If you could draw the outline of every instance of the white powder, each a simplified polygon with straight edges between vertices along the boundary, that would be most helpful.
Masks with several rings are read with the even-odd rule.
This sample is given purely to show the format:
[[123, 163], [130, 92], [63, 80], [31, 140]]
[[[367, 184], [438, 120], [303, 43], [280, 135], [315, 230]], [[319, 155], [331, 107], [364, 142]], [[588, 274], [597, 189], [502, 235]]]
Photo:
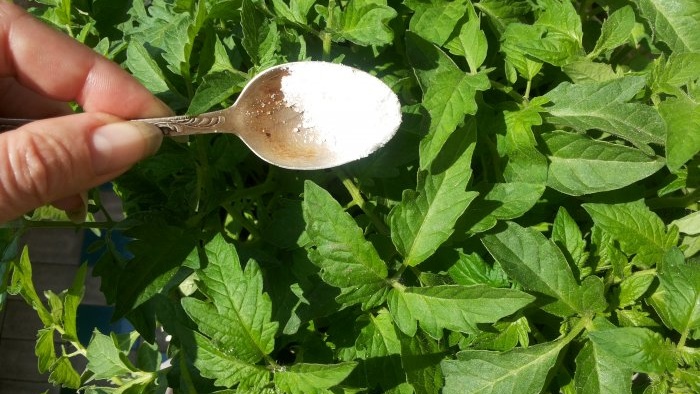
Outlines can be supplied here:
[[281, 88], [285, 104], [303, 115], [296, 129], [305, 143], [322, 145], [335, 154], [338, 164], [365, 157], [386, 143], [395, 133], [401, 121], [400, 103], [391, 89], [379, 79], [365, 72], [343, 65], [321, 62], [304, 62], [287, 64], [288, 75], [281, 79]]

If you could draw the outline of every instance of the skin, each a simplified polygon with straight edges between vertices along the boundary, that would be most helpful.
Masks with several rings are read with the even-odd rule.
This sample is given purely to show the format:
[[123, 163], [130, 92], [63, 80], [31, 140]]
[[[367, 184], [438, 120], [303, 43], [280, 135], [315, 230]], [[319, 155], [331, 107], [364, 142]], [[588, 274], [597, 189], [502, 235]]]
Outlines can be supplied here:
[[[155, 152], [162, 137], [158, 129], [139, 122], [124, 122], [123, 119], [168, 116], [172, 112], [120, 67], [86, 47], [37, 20], [20, 8], [4, 0], [0, 0], [0, 117], [31, 118], [44, 119], [24, 126], [16, 130], [0, 134], [0, 223], [16, 218], [36, 207], [50, 203], [76, 217], [85, 216], [85, 191], [118, 176], [139, 160]], [[85, 113], [73, 114], [67, 102], [77, 102]]]

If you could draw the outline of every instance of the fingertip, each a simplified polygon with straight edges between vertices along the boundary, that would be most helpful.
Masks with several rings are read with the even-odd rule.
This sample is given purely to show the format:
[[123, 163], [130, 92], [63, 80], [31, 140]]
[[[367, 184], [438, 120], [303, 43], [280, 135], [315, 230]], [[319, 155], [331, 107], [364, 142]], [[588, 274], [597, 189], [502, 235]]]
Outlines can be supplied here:
[[75, 195], [54, 201], [51, 205], [65, 212], [71, 222], [78, 224], [84, 223], [86, 219], [88, 202], [87, 192], [84, 191]]
[[156, 152], [162, 140], [162, 133], [157, 127], [140, 122], [128, 121], [103, 113], [83, 113], [37, 121], [0, 135], [0, 222], [15, 218], [32, 209], [56, 201], [68, 213], [71, 220], [78, 221], [84, 216], [82, 202], [74, 199], [64, 199], [114, 178], [124, 172], [139, 160]]
[[163, 136], [162, 132], [157, 127], [147, 123], [135, 121], [125, 121], [105, 125], [98, 128], [94, 131], [90, 139], [90, 147], [93, 170], [97, 176], [109, 174], [126, 169], [140, 160], [155, 153], [159, 149]]

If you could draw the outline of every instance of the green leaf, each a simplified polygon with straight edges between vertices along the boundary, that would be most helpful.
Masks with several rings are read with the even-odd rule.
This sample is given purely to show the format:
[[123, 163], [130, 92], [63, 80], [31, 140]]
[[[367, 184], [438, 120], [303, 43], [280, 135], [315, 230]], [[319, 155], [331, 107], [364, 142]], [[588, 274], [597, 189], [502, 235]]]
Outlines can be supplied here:
[[502, 33], [507, 26], [512, 23], [518, 21], [528, 13], [530, 12], [533, 7], [531, 3], [527, 0], [482, 0], [475, 4], [475, 7], [489, 17], [490, 22], [492, 22], [498, 32]]
[[591, 231], [591, 250], [594, 261], [597, 259], [599, 264], [611, 266], [613, 275], [619, 278], [625, 278], [632, 267], [628, 258], [622, 251], [618, 241], [609, 233], [599, 226], [594, 225]]
[[648, 209], [642, 200], [630, 203], [604, 204], [586, 203], [582, 205], [592, 218], [595, 224], [607, 232], [620, 243], [623, 252], [629, 255], [636, 254], [633, 262], [643, 267], [650, 267], [660, 260], [666, 252], [677, 243], [677, 232], [672, 231], [668, 232], [662, 220], [654, 213]]
[[287, 20], [302, 24], [307, 24], [307, 16], [312, 7], [315, 2], [314, 0], [290, 0], [288, 6], [283, 0], [273, 0], [272, 3], [277, 14], [287, 19]]
[[44, 296], [46, 297], [49, 308], [51, 314], [52, 320], [55, 324], [60, 326], [63, 325], [63, 299], [52, 291], [48, 290], [44, 292]]
[[171, 18], [168, 22], [162, 21], [164, 25], [167, 23], [168, 32], [164, 34], [164, 45], [159, 47], [165, 50], [160, 54], [166, 61], [168, 65], [168, 69], [177, 75], [185, 76], [189, 76], [189, 54], [188, 47], [191, 51], [192, 40], [191, 42], [188, 32], [191, 24], [189, 13], [175, 14], [178, 18]]
[[423, 170], [418, 173], [418, 184], [416, 190], [404, 191], [401, 202], [390, 213], [391, 238], [400, 254], [404, 257], [404, 264], [411, 266], [418, 265], [433, 254], [450, 236], [454, 230], [454, 225], [478, 193], [465, 191], [472, 173], [470, 166], [475, 143], [476, 133], [474, 123], [470, 122], [471, 127], [458, 136], [459, 140], [445, 148], [430, 170]]
[[586, 250], [586, 242], [583, 238], [581, 231], [577, 224], [564, 207], [560, 207], [554, 220], [552, 227], [552, 232], [551, 239], [564, 253], [569, 261], [580, 268], [586, 261], [588, 257], [588, 253]]
[[636, 76], [630, 76], [605, 82], [595, 83], [571, 84], [567, 82], [562, 83], [545, 95], [553, 105], [547, 108], [551, 116], [550, 121], [556, 124], [565, 125], [581, 131], [597, 129], [610, 133], [628, 141], [644, 152], [651, 155], [654, 151], [647, 145], [651, 143], [662, 145], [665, 141], [665, 126], [658, 112], [652, 107], [639, 103], [629, 103], [636, 93], [645, 86], [645, 78]]
[[79, 375], [72, 365], [68, 357], [62, 356], [55, 361], [51, 367], [51, 372], [48, 379], [49, 383], [51, 383], [72, 389], [78, 389], [81, 385], [81, 380]]
[[[520, 37], [528, 39], [518, 42], [519, 49], [526, 53], [526, 56], [534, 58], [539, 61], [557, 66], [563, 66], [576, 59], [580, 56], [581, 48], [580, 43], [572, 40], [567, 35], [556, 32], [552, 32], [535, 25], [533, 30], [528, 30], [527, 34]], [[516, 32], [523, 34], [522, 29]]]
[[87, 348], [88, 369], [94, 374], [94, 379], [99, 380], [109, 380], [116, 384], [120, 381], [119, 377], [130, 374], [132, 371], [133, 366], [125, 364], [120, 350], [117, 346], [113, 337], [107, 336], [102, 334], [98, 331], [94, 331], [93, 336]]
[[214, 383], [218, 386], [225, 387], [231, 387], [237, 384], [238, 390], [259, 389], [270, 380], [270, 373], [268, 369], [264, 367], [251, 364], [239, 359], [232, 353], [223, 351], [209, 339], [195, 332], [194, 336], [197, 354], [194, 364], [204, 377], [214, 379]]
[[54, 320], [50, 312], [46, 308], [39, 297], [33, 284], [32, 267], [29, 257], [28, 248], [25, 246], [18, 261], [13, 262], [14, 266], [12, 273], [10, 292], [12, 294], [19, 294], [37, 312], [38, 316], [45, 327], [49, 327], [53, 324]]
[[161, 98], [169, 102], [173, 101], [179, 94], [171, 85], [155, 60], [151, 56], [143, 42], [136, 40], [132, 40], [127, 48], [125, 64], [129, 70], [147, 89]]
[[158, 343], [150, 344], [146, 342], [141, 344], [138, 348], [137, 354], [136, 365], [140, 370], [145, 371], [157, 371], [161, 370], [162, 366], [163, 358], [160, 351]]
[[476, 351], [472, 350], [459, 352], [456, 360], [445, 360], [440, 364], [445, 375], [445, 385], [443, 393], [447, 394], [458, 393], [499, 393], [538, 394], [543, 390], [549, 370], [553, 367], [564, 344], [561, 340], [532, 346], [526, 348], [517, 348], [508, 352]]
[[[222, 71], [226, 72], [241, 73], [233, 67], [231, 57], [227, 45], [216, 35], [212, 34], [213, 46], [213, 57], [211, 67], [207, 73], [213, 73]], [[234, 46], [234, 44], [230, 44], [230, 46]]]
[[447, 353], [444, 349], [443, 341], [434, 340], [419, 330], [415, 336], [407, 336], [399, 331], [399, 338], [401, 342], [401, 358], [403, 367], [405, 371], [407, 380], [414, 389], [415, 393], [423, 393], [438, 394], [443, 386], [443, 375], [440, 366], [440, 362], [445, 358]]
[[0, 229], [0, 311], [4, 308], [6, 302], [9, 286], [11, 281], [13, 264], [11, 263], [18, 258], [21, 232], [11, 229]]
[[685, 95], [683, 92], [679, 92], [678, 88], [698, 79], [700, 74], [700, 52], [690, 52], [686, 53], [672, 53], [668, 58], [661, 56], [655, 60], [649, 76], [649, 85], [656, 94], [665, 93], [675, 95], [682, 99]]
[[320, 276], [328, 284], [340, 288], [341, 293], [335, 300], [346, 305], [361, 303], [363, 308], [368, 309], [382, 303], [388, 290], [386, 279], [388, 274], [387, 268], [374, 247], [363, 237], [362, 232], [353, 219], [328, 192], [310, 181], [304, 183], [304, 193], [303, 212], [306, 223], [306, 231], [314, 247], [308, 251], [312, 262], [321, 268]]
[[569, 63], [561, 68], [575, 84], [579, 84], [589, 82], [605, 82], [622, 77], [623, 76], [612, 69], [611, 65], [604, 63], [599, 63], [586, 60], [580, 60]]
[[574, 382], [577, 394], [621, 393], [619, 394], [631, 393], [632, 374], [632, 370], [621, 364], [617, 359], [602, 351], [590, 342], [586, 342], [583, 348], [576, 357], [576, 368], [574, 376]]
[[201, 282], [200, 289], [208, 298], [210, 302], [188, 297], [182, 299], [183, 308], [196, 324], [201, 332], [212, 340], [213, 344], [224, 353], [229, 354], [240, 360], [251, 364], [260, 361], [274, 349], [275, 336], [278, 326], [278, 322], [271, 322], [272, 305], [267, 294], [263, 292], [262, 274], [256, 262], [251, 259], [243, 269], [233, 246], [228, 243], [219, 235], [206, 245], [205, 250], [208, 262], [207, 267], [197, 271], [198, 277]]
[[508, 351], [514, 349], [519, 343], [524, 347], [529, 346], [529, 339], [530, 327], [527, 319], [523, 316], [512, 321], [506, 320], [500, 321], [494, 324], [492, 329], [478, 333], [470, 347], [474, 350]]
[[607, 310], [608, 304], [605, 296], [606, 288], [602, 278], [594, 275], [589, 275], [581, 282], [581, 286], [579, 292], [582, 314], [586, 314], [589, 315], [593, 313], [599, 313]]
[[465, 12], [466, 3], [462, 0], [454, 0], [456, 1], [432, 2], [416, 2], [415, 12], [411, 18], [408, 29], [425, 39], [439, 46], [444, 45], [453, 34]]
[[636, 149], [603, 141], [595, 140], [584, 135], [557, 131], [553, 131], [542, 136], [549, 153], [548, 158], [550, 162], [547, 182], [549, 186], [563, 193], [576, 196], [618, 189], [639, 181], [651, 175], [664, 166], [663, 158], [651, 157]]
[[255, 65], [260, 69], [264, 69], [275, 64], [276, 52], [277, 52], [281, 44], [277, 24], [273, 21], [267, 18], [258, 10], [254, 1], [243, 1], [241, 9], [241, 25], [243, 33], [242, 45]]
[[240, 73], [236, 73], [229, 71], [218, 71], [220, 72], [209, 73], [203, 80], [197, 89], [187, 111], [187, 114], [195, 115], [208, 111], [233, 95], [240, 92], [247, 81], [247, 77]]
[[129, 234], [136, 239], [129, 244], [130, 250], [135, 257], [126, 264], [123, 274], [119, 277], [115, 316], [120, 317], [147, 301], [155, 295], [179, 284], [171, 282], [179, 271], [182, 263], [194, 248], [195, 242], [185, 229], [173, 226], [167, 226], [154, 223], [152, 225], [144, 226]]
[[501, 49], [505, 52], [507, 59], [526, 79], [531, 80], [539, 70], [538, 62], [533, 64], [532, 60], [562, 66], [579, 57], [582, 52], [582, 27], [580, 17], [570, 2], [555, 0], [540, 0], [540, 12], [537, 19], [533, 25], [514, 23], [508, 25], [504, 34], [504, 41]]
[[[554, 298], [554, 302], [542, 307], [551, 313], [564, 317], [570, 316], [576, 313], [598, 312], [605, 309], [605, 301], [598, 298], [603, 294], [596, 295], [596, 289], [580, 286], [577, 282], [565, 257], [560, 249], [551, 241], [546, 239], [541, 233], [529, 228], [524, 228], [509, 221], [503, 231], [483, 237], [482, 242], [510, 277], [517, 281], [527, 290], [534, 291]], [[593, 299], [586, 299], [587, 294]], [[590, 286], [598, 286], [591, 283]]]
[[700, 37], [697, 33], [700, 29], [700, 4], [694, 0], [676, 0], [672, 1], [660, 0], [641, 0], [637, 3], [642, 15], [648, 22], [657, 39], [664, 42], [674, 53], [693, 52], [700, 52]]
[[700, 211], [696, 211], [679, 219], [674, 220], [671, 224], [679, 229], [680, 232], [685, 234], [694, 235], [700, 234]]
[[503, 150], [508, 159], [505, 166], [503, 176], [507, 182], [521, 182], [544, 186], [547, 179], [547, 159], [537, 148], [537, 143], [532, 128], [543, 123], [540, 112], [544, 111], [539, 103], [534, 100], [527, 107], [514, 111], [504, 111], [504, 117], [506, 128], [506, 136], [503, 142]]
[[486, 59], [488, 48], [488, 42], [484, 31], [480, 29], [480, 21], [477, 19], [471, 19], [461, 27], [458, 36], [446, 43], [445, 47], [453, 54], [465, 57], [470, 70], [473, 74], [479, 69]]
[[480, 193], [475, 202], [468, 207], [467, 212], [465, 216], [471, 218], [480, 218], [479, 222], [473, 225], [468, 231], [475, 233], [486, 231], [490, 229], [496, 225], [498, 220], [508, 220], [518, 218], [533, 208], [544, 192], [547, 187], [543, 184], [516, 181], [512, 182], [491, 184], [477, 185], [477, 189]]
[[43, 374], [49, 371], [51, 367], [57, 360], [54, 342], [54, 334], [55, 330], [52, 328], [38, 330], [35, 348], [35, 354], [38, 360], [38, 371]]
[[539, 0], [540, 12], [536, 21], [537, 25], [545, 26], [552, 30], [568, 36], [572, 40], [580, 43], [583, 35], [581, 17], [576, 11], [575, 6], [571, 2], [558, 0]]
[[274, 377], [274, 381], [278, 389], [285, 393], [294, 394], [314, 394], [331, 393], [330, 389], [340, 384], [353, 370], [358, 363], [352, 362], [344, 362], [344, 363], [324, 365], [325, 364], [295, 364], [281, 371], [275, 373]]
[[468, 333], [476, 330], [476, 323], [492, 323], [506, 316], [511, 315], [533, 301], [534, 297], [516, 290], [493, 288], [483, 285], [466, 286], [448, 285], [429, 287], [411, 287], [404, 289], [394, 289], [389, 293], [388, 302], [389, 309], [398, 327], [407, 335], [411, 336], [415, 335], [417, 328], [416, 323], [420, 323], [421, 328], [433, 338], [438, 339], [442, 337], [444, 329]]
[[190, 58], [196, 37], [204, 22], [206, 16], [204, 2], [199, 0], [192, 10], [193, 14], [188, 10], [184, 12], [176, 12], [168, 5], [159, 2], [149, 5], [147, 13], [136, 18], [140, 26], [132, 35], [136, 45], [142, 45], [148, 48], [152, 48], [154, 52], [160, 54], [167, 64], [167, 68], [172, 72], [189, 80], [190, 76]]
[[448, 270], [449, 275], [457, 284], [465, 286], [484, 284], [494, 287], [508, 287], [508, 279], [504, 271], [495, 263], [493, 267], [488, 265], [479, 255], [474, 253], [468, 254], [459, 253], [457, 262], [452, 266]]
[[[506, 63], [507, 67], [513, 67], [521, 76], [530, 81], [538, 74], [542, 67], [543, 62], [528, 55], [527, 50], [522, 48], [521, 44], [539, 41], [545, 33], [545, 29], [519, 23], [512, 23], [507, 26], [503, 36], [503, 40], [500, 49], [505, 55]], [[510, 82], [515, 82], [515, 76], [509, 79]], [[555, 50], [555, 48], [550, 49]]]
[[341, 38], [365, 46], [371, 45], [380, 46], [388, 44], [393, 41], [393, 32], [388, 26], [389, 21], [397, 16], [397, 12], [392, 8], [386, 5], [386, 0], [349, 0], [343, 10], [339, 20], [339, 29], [338, 33]]
[[655, 292], [649, 297], [648, 302], [654, 309], [667, 327], [671, 328], [682, 334], [687, 336], [690, 331], [700, 327], [700, 266], [690, 263], [686, 263], [683, 254], [680, 249], [674, 248], [664, 255], [663, 262], [658, 273], [659, 285]]
[[635, 25], [635, 16], [633, 8], [628, 5], [617, 10], [611, 14], [603, 23], [600, 36], [593, 50], [589, 55], [590, 59], [606, 51], [614, 49], [623, 44], [630, 38], [633, 29]]
[[63, 297], [63, 314], [62, 319], [64, 332], [63, 337], [71, 341], [78, 342], [77, 321], [77, 311], [85, 292], [85, 279], [87, 271], [87, 264], [82, 264], [78, 270], [71, 286], [65, 293]]
[[386, 309], [381, 309], [376, 315], [372, 314], [369, 315], [369, 324], [362, 329], [356, 340], [355, 346], [361, 358], [365, 359], [401, 353], [401, 345], [394, 328], [393, 322], [390, 315]]
[[362, 328], [355, 342], [355, 347], [358, 359], [364, 360], [357, 369], [362, 368], [359, 372], [366, 377], [367, 384], [371, 386], [378, 383], [385, 390], [393, 387], [399, 382], [405, 381], [405, 375], [400, 361], [401, 345], [390, 313], [386, 309], [382, 309], [375, 315], [370, 313], [368, 317], [368, 324]]
[[439, 48], [409, 31], [406, 35], [407, 54], [423, 92], [423, 105], [430, 115], [429, 134], [421, 140], [420, 155], [420, 164], [423, 169], [427, 168], [439, 153], [443, 146], [450, 136], [464, 120], [465, 115], [476, 113], [477, 107], [475, 98], [478, 91], [489, 89], [489, 81], [487, 75], [481, 73], [472, 75], [462, 72], [456, 64]]
[[633, 327], [625, 327], [589, 332], [588, 336], [596, 350], [602, 357], [609, 357], [637, 372], [652, 373], [662, 373], [676, 369], [676, 364], [673, 345], [664, 341], [663, 337], [657, 333], [645, 328]]
[[475, 98], [478, 91], [484, 91], [489, 87], [487, 75], [481, 73], [473, 75], [454, 70], [440, 77], [439, 83], [433, 83], [424, 91], [423, 104], [428, 111], [431, 117], [429, 133], [421, 142], [420, 151], [421, 167], [426, 168], [435, 159], [450, 136], [464, 119], [464, 115], [473, 115], [476, 111], [476, 103]]
[[620, 283], [619, 302], [619, 307], [622, 308], [633, 305], [636, 301], [644, 295], [650, 287], [656, 276], [654, 274], [652, 270], [647, 270], [643, 271], [638, 271], [626, 278]]
[[659, 111], [667, 126], [666, 147], [667, 164], [670, 170], [677, 170], [684, 164], [695, 156], [700, 150], [700, 134], [696, 132], [700, 126], [700, 103], [697, 103], [687, 98], [671, 98], [662, 102], [659, 106]]

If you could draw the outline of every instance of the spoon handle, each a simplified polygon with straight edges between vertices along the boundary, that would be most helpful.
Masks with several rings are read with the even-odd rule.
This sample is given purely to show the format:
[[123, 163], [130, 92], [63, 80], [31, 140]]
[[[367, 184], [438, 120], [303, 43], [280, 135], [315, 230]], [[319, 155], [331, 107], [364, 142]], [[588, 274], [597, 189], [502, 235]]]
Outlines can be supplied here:
[[[220, 128], [226, 121], [226, 117], [224, 111], [216, 111], [193, 116], [184, 115], [156, 118], [137, 119], [131, 120], [153, 124], [161, 130], [165, 136], [176, 136], [202, 134], [225, 132], [225, 130]], [[37, 119], [0, 118], [0, 133], [16, 129], [26, 124], [36, 121]]]

